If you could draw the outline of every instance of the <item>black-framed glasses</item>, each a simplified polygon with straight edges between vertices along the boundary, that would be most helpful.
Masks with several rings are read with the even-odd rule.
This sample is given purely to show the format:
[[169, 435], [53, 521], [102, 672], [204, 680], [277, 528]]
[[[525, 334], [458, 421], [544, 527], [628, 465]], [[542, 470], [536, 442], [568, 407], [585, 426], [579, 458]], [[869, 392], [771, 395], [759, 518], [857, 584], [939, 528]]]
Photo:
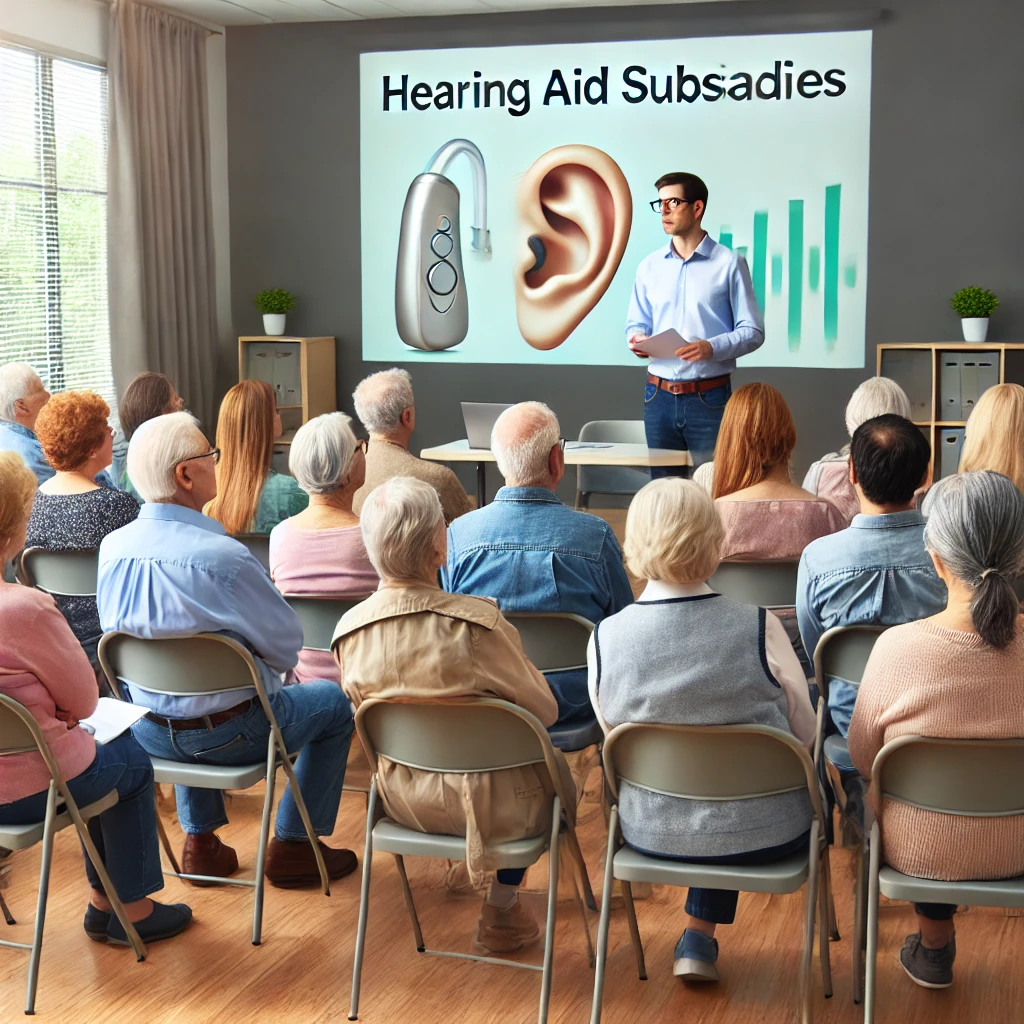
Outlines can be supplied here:
[[566, 440], [564, 437], [559, 439], [560, 451], [564, 452], [566, 445]]
[[364, 456], [368, 453], [369, 439], [356, 439], [356, 450], [360, 451]]
[[219, 448], [212, 448], [210, 451], [180, 460], [176, 465], [180, 465], [186, 462], [205, 458], [212, 457], [214, 465], [218, 464], [220, 459], [221, 451]]
[[658, 213], [674, 211], [680, 206], [694, 201], [692, 201], [675, 197], [671, 197], [663, 200], [659, 199], [650, 202], [650, 206], [653, 212]]

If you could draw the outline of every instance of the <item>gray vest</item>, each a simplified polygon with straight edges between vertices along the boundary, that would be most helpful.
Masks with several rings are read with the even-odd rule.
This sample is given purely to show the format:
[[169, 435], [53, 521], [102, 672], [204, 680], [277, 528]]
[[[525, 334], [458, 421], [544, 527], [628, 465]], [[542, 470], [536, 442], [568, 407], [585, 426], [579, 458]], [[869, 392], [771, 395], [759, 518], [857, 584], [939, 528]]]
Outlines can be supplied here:
[[[789, 732], [786, 695], [770, 670], [765, 651], [765, 609], [740, 604], [716, 593], [686, 598], [636, 603], [605, 620], [595, 630], [598, 704], [605, 721], [612, 727], [626, 722], [699, 725], [762, 724]], [[701, 801], [663, 795], [624, 782], [620, 787], [619, 806], [623, 834], [628, 844], [642, 851], [680, 857], [719, 857], [771, 848], [794, 840], [811, 826], [811, 809], [806, 790], [741, 801]]]

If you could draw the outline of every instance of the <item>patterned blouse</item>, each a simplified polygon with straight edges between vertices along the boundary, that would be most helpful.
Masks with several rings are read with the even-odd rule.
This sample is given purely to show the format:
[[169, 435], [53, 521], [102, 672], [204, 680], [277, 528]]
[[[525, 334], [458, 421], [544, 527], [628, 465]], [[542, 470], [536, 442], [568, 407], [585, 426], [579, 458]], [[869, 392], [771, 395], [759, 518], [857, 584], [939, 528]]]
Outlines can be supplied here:
[[[26, 547], [40, 547], [55, 551], [96, 549], [105, 535], [137, 519], [139, 504], [128, 493], [105, 487], [97, 489], [75, 494], [51, 494], [37, 492], [28, 524]], [[91, 655], [102, 633], [94, 597], [73, 596], [53, 598], [77, 638]]]
[[252, 532], [269, 535], [272, 529], [281, 522], [306, 509], [309, 503], [309, 496], [303, 492], [292, 476], [271, 471], [261, 493]]

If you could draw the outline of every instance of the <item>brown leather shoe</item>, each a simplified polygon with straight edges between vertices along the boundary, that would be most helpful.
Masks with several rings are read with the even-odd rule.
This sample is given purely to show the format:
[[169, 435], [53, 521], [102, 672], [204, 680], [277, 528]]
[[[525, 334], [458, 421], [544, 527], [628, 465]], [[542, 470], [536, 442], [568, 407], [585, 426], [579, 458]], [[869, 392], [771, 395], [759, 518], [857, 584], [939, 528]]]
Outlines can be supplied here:
[[538, 923], [531, 913], [518, 897], [515, 903], [509, 909], [500, 909], [484, 901], [478, 921], [478, 927], [475, 944], [478, 949], [486, 953], [495, 954], [505, 954], [516, 952], [537, 941], [540, 934]]
[[[183, 849], [181, 865], [183, 874], [193, 874], [229, 877], [238, 870], [238, 859], [234, 850], [222, 842], [214, 832], [204, 834], [187, 834]], [[189, 881], [195, 887], [217, 886], [218, 882], [197, 881]]]
[[[271, 837], [269, 844], [265, 866], [266, 879], [274, 886], [280, 888], [311, 888], [320, 886], [320, 876], [312, 846], [306, 841], [290, 842]], [[330, 848], [318, 840], [329, 878], [335, 881], [350, 874], [358, 867], [357, 857], [351, 850]]]

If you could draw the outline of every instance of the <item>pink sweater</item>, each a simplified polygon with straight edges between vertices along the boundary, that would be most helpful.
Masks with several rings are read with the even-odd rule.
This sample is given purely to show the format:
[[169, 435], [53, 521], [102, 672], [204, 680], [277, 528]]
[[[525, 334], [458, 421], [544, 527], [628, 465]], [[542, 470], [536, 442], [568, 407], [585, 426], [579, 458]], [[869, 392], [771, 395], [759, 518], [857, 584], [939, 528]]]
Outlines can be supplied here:
[[722, 558], [743, 561], [780, 560], [797, 560], [810, 541], [846, 528], [848, 524], [843, 515], [832, 503], [824, 499], [738, 500], [726, 497], [717, 499], [715, 503], [725, 528]]
[[[949, 630], [928, 619], [889, 628], [876, 642], [863, 675], [848, 736], [849, 751], [860, 774], [869, 777], [875, 756], [887, 741], [906, 735], [958, 738], [1024, 738], [1024, 617], [1020, 618], [1015, 640], [1003, 651], [987, 646], [976, 633]], [[1024, 875], [1024, 815], [1001, 817], [972, 817], [942, 814], [889, 801], [883, 809], [885, 861], [902, 873], [941, 880], [1000, 879]]]
[[[59, 709], [73, 720], [89, 717], [96, 709], [98, 697], [96, 678], [85, 653], [51, 597], [39, 591], [18, 585], [0, 583], [0, 691], [29, 709], [40, 726], [66, 781], [76, 777], [92, 764], [96, 754], [94, 738], [77, 727], [70, 727], [56, 716]], [[51, 777], [40, 755], [36, 751], [0, 757], [0, 803], [8, 804], [48, 789]]]
[[[378, 588], [379, 579], [365, 551], [359, 526], [312, 530], [298, 528], [287, 519], [273, 529], [270, 536], [269, 559], [271, 576], [282, 594], [323, 594], [345, 599], [363, 599]], [[293, 673], [293, 681], [302, 682], [323, 679], [340, 683], [339, 669], [330, 651], [319, 651], [306, 648], [300, 651], [298, 663]]]

